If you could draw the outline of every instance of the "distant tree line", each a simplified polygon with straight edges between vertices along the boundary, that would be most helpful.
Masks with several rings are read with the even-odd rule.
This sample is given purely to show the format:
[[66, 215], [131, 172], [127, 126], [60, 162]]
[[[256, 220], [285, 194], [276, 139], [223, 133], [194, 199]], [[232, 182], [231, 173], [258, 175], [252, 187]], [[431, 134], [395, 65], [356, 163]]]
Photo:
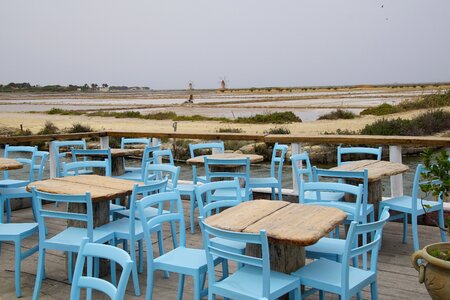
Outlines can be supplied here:
[[0, 92], [72, 92], [77, 91], [84, 92], [107, 91], [111, 91], [115, 90], [119, 91], [136, 90], [150, 90], [150, 87], [139, 87], [117, 86], [109, 86], [108, 84], [104, 83], [100, 86], [96, 83], [80, 85], [75, 85], [69, 84], [68, 86], [56, 85], [47, 85], [43, 86], [37, 85], [32, 85], [28, 82], [18, 83], [11, 82], [11, 83], [4, 85], [0, 83]]

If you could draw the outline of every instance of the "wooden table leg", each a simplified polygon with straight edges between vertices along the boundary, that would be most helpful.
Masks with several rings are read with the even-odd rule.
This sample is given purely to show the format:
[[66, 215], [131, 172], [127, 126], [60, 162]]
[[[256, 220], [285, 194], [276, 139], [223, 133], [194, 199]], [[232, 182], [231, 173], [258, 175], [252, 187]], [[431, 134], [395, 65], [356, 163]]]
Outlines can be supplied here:
[[[305, 265], [305, 248], [301, 246], [289, 244], [279, 243], [273, 243], [269, 242], [270, 267], [271, 271], [276, 271], [281, 272], [286, 274], [290, 274], [297, 270]], [[246, 255], [257, 257], [261, 257], [261, 249], [260, 245], [251, 244], [247, 244], [246, 251]], [[288, 299], [288, 295], [279, 298], [282, 299]]]
[[119, 176], [125, 174], [124, 157], [112, 157], [111, 168], [112, 176]]
[[[377, 180], [369, 182], [368, 187], [368, 203], [374, 205], [374, 209], [375, 219], [378, 219], [379, 204], [382, 199], [382, 185], [381, 180]], [[345, 182], [349, 184], [356, 185], [361, 184], [361, 182], [356, 180], [346, 179]], [[346, 194], [345, 199], [345, 201], [350, 202], [355, 202], [355, 201], [354, 197], [350, 196], [351, 195]]]

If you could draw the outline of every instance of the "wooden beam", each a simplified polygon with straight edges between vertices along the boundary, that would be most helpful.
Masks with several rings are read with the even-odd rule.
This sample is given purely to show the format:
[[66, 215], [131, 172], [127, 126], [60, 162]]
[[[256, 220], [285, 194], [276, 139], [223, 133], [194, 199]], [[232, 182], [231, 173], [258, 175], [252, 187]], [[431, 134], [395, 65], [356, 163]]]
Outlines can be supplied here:
[[111, 131], [107, 131], [107, 136], [120, 137], [141, 137], [164, 138], [172, 138], [191, 139], [214, 140], [239, 140], [264, 141], [264, 135], [252, 134], [230, 133], [191, 133], [169, 132], [131, 132]]

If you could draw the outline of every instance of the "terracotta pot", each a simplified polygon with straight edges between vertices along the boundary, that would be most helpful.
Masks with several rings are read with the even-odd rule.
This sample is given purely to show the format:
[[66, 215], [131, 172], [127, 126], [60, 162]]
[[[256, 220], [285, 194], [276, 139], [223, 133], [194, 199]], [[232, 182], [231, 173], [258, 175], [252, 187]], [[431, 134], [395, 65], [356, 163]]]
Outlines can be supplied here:
[[[437, 243], [428, 245], [421, 250], [415, 252], [411, 257], [413, 266], [419, 273], [419, 283], [425, 283], [426, 288], [432, 299], [439, 300], [449, 299], [450, 291], [450, 262], [434, 257], [429, 254], [432, 250], [437, 249], [448, 251], [450, 250], [450, 243]], [[423, 264], [426, 260], [427, 264]]]

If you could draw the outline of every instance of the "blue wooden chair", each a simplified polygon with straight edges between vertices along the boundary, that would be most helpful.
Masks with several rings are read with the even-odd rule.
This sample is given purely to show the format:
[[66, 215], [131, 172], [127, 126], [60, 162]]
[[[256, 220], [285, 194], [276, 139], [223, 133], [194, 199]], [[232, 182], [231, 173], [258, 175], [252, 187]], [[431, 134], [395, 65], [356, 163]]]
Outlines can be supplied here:
[[[274, 147], [271, 161], [270, 172], [270, 176], [261, 178], [251, 177], [249, 181], [250, 188], [268, 187], [271, 188], [271, 199], [274, 200], [276, 199], [275, 188], [277, 188], [278, 192], [278, 200], [282, 200], [282, 170], [285, 158], [286, 153], [288, 149], [288, 145], [281, 145], [276, 143]], [[277, 171], [275, 175], [275, 168], [277, 168]]]
[[161, 149], [161, 145], [156, 145], [158, 146], [147, 146], [144, 148], [142, 157], [141, 162], [141, 166], [138, 168], [136, 167], [132, 169], [130, 166], [123, 175], [114, 176], [112, 177], [116, 178], [135, 181], [139, 182], [143, 182], [144, 180], [145, 168], [148, 163], [153, 163], [153, 152]]
[[[67, 149], [67, 151], [69, 151], [71, 147], [72, 148], [78, 149], [82, 149], [86, 150], [87, 149], [86, 142], [84, 139], [82, 140], [57, 141], [52, 141], [52, 148], [54, 157], [56, 172], [56, 177], [61, 177], [63, 176], [62, 167], [62, 162], [66, 159], [67, 155], [68, 152], [64, 152], [63, 153], [63, 149]], [[87, 171], [82, 171], [81, 173], [85, 173], [89, 174], [89, 172]]]
[[[36, 211], [39, 227], [39, 253], [38, 266], [35, 286], [32, 299], [37, 300], [39, 296], [42, 281], [45, 275], [45, 255], [47, 250], [52, 250], [68, 252], [68, 281], [72, 284], [72, 278], [73, 252], [78, 252], [83, 238], [88, 236], [89, 242], [102, 243], [109, 242], [114, 244], [114, 232], [108, 231], [100, 227], [93, 229], [93, 219], [92, 202], [90, 192], [83, 195], [64, 195], [39, 192], [34, 187], [32, 188], [33, 200], [35, 203]], [[86, 228], [69, 226], [53, 236], [47, 235], [47, 227], [46, 223], [51, 219], [63, 219], [77, 221], [86, 223]], [[49, 205], [43, 206], [43, 202], [58, 202], [67, 203], [67, 205], [76, 204], [86, 206], [86, 213], [80, 212], [76, 213], [59, 211], [55, 209], [50, 211], [53, 206]], [[111, 263], [111, 268], [112, 280], [115, 281], [115, 266]]]
[[[80, 289], [83, 288], [88, 289], [88, 294], [92, 288], [99, 291], [109, 296], [113, 300], [119, 300], [124, 299], [124, 297], [131, 270], [133, 263], [128, 253], [119, 248], [112, 246], [93, 243], [88, 243], [89, 239], [87, 238], [83, 238], [80, 248], [75, 267], [74, 277], [71, 289], [70, 298], [72, 300], [80, 300]], [[105, 280], [92, 276], [92, 258], [101, 258], [110, 260], [121, 265], [122, 269], [121, 275], [118, 284], [116, 286]], [[83, 277], [83, 269], [87, 259], [87, 275]]]
[[[432, 201], [420, 198], [420, 184], [427, 183], [421, 180], [421, 175], [424, 171], [423, 165], [418, 164], [416, 169], [411, 196], [406, 195], [387, 199], [380, 202], [380, 212], [384, 206], [389, 206], [391, 211], [401, 212], [400, 213], [391, 217], [390, 220], [403, 219], [403, 243], [406, 243], [408, 232], [408, 215], [411, 215], [412, 233], [413, 245], [414, 251], [418, 251], [420, 249], [419, 245], [418, 228], [417, 220], [418, 216], [437, 211], [438, 215], [439, 227], [444, 228], [444, 223], [443, 202], [442, 195], [438, 196], [437, 201]], [[440, 233], [443, 242], [447, 240], [445, 231], [441, 230]]]
[[[142, 198], [137, 204], [141, 220], [146, 219], [145, 209], [152, 206], [169, 206], [173, 209], [168, 213], [161, 214], [154, 217], [147, 221], [142, 223], [147, 251], [147, 279], [146, 300], [152, 300], [154, 276], [155, 271], [159, 270], [179, 273], [178, 300], [182, 299], [185, 276], [192, 276], [194, 284], [194, 300], [198, 300], [207, 295], [207, 290], [202, 288], [205, 278], [207, 270], [205, 250], [199, 249], [187, 248], [186, 243], [185, 228], [183, 208], [179, 192], [177, 190], [153, 195]], [[172, 223], [176, 222], [179, 227], [179, 242], [178, 246], [166, 253], [155, 258], [153, 254], [151, 235], [154, 227], [168, 222]], [[217, 259], [216, 264], [222, 261]]]
[[[249, 185], [250, 173], [250, 162], [249, 158], [241, 159], [215, 159], [204, 157], [205, 167], [207, 182], [211, 182], [215, 180], [223, 180], [237, 178], [244, 181], [244, 187], [241, 188], [241, 197], [243, 201], [247, 201], [253, 199], [252, 190]], [[222, 199], [230, 199], [230, 190], [217, 190], [211, 197], [216, 200]], [[217, 167], [223, 169], [223, 171], [217, 169]], [[223, 168], [221, 167], [226, 166]]]
[[[296, 277], [286, 274], [270, 270], [270, 262], [269, 249], [267, 237], [265, 230], [261, 230], [259, 234], [254, 234], [221, 230], [210, 226], [204, 222], [202, 217], [200, 217], [200, 223], [204, 244], [206, 251], [208, 271], [208, 299], [214, 299], [218, 295], [228, 298], [235, 299], [276, 299], [288, 293], [292, 296], [291, 299], [299, 300], [301, 295], [300, 286], [300, 281]], [[213, 243], [211, 237], [247, 244], [248, 243], [261, 245], [261, 258], [250, 256], [243, 254], [237, 254], [221, 244]], [[215, 265], [214, 262], [218, 258], [237, 262], [243, 266], [231, 275], [221, 280], [217, 280], [214, 269]]]
[[[143, 147], [147, 147], [151, 145], [151, 139], [149, 138], [128, 138], [122, 137], [121, 140], [121, 149], [125, 149], [130, 145], [139, 145]], [[125, 163], [125, 172], [139, 173], [143, 172], [141, 167], [137, 167], [127, 166]], [[141, 161], [141, 165], [145, 166], [145, 163]], [[143, 156], [143, 161], [145, 157], [146, 156]]]
[[38, 223], [20, 223], [6, 224], [0, 223], [0, 244], [5, 241], [9, 241], [14, 243], [15, 256], [15, 283], [16, 297], [20, 297], [22, 296], [20, 276], [21, 274], [21, 262], [26, 258], [34, 253], [38, 251], [38, 245], [35, 246], [23, 252], [22, 253], [21, 246], [21, 241], [26, 238], [27, 238], [38, 232]]
[[[224, 145], [223, 141], [219, 141], [217, 142], [201, 143], [193, 144], [189, 144], [190, 156], [192, 158], [203, 155], [208, 154], [212, 154], [214, 148], [218, 153], [224, 153]], [[198, 176], [197, 171], [197, 167], [196, 165], [192, 165], [193, 177], [193, 183], [196, 184], [199, 182], [203, 183], [207, 183], [206, 175], [204, 176]], [[200, 152], [197, 156], [196, 151]]]
[[[21, 187], [0, 188], [0, 213], [3, 217], [3, 210], [6, 203], [6, 217], [6, 222], [10, 224], [11, 214], [11, 199], [32, 198], [32, 194], [26, 190], [26, 186], [19, 186]], [[42, 180], [42, 178], [48, 157], [48, 152], [44, 151], [36, 151], [34, 155], [34, 165], [31, 167], [32, 159], [29, 160], [27, 159], [21, 161], [25, 163], [28, 163], [32, 169], [33, 174], [33, 179]], [[31, 201], [33, 215], [36, 221], [35, 211], [33, 205], [33, 201]], [[0, 217], [0, 224], [2, 221], [2, 217]], [[33, 173], [37, 172], [37, 176]]]
[[[300, 184], [302, 181], [311, 182], [315, 180], [313, 176], [311, 163], [309, 159], [309, 156], [307, 152], [302, 153], [293, 155], [290, 158], [294, 172], [294, 176], [296, 177], [297, 184], [300, 191]], [[321, 201], [343, 201], [344, 194], [339, 192], [325, 191], [320, 192], [320, 196]], [[310, 191], [306, 191], [305, 198], [308, 199], [314, 199], [317, 194]]]
[[[182, 196], [188, 196], [190, 200], [190, 229], [192, 234], [195, 234], [194, 217], [195, 209], [197, 205], [196, 199], [196, 195], [194, 191], [195, 184], [189, 183], [183, 183], [177, 182], [177, 188]], [[153, 153], [154, 163], [157, 164], [164, 161], [171, 165], [174, 165], [174, 161], [171, 149], [166, 149], [164, 150], [154, 151]]]
[[[129, 209], [117, 212], [121, 216], [125, 216], [128, 218], [121, 218], [103, 225], [101, 229], [107, 229], [113, 232], [116, 239], [123, 240], [124, 244], [124, 250], [127, 250], [128, 240], [130, 245], [129, 252], [133, 261], [132, 274], [133, 282], [136, 296], [140, 296], [141, 293], [139, 285], [138, 274], [143, 272], [143, 243], [144, 236], [142, 224], [139, 220], [138, 213], [136, 209], [136, 202], [139, 195], [147, 196], [147, 195], [155, 193], [165, 192], [167, 183], [167, 179], [163, 181], [152, 183], [153, 184], [139, 186], [138, 184], [134, 184], [132, 193], [129, 199]], [[153, 229], [157, 234], [160, 255], [164, 254], [162, 229], [159, 225]], [[155, 216], [162, 213], [168, 213], [168, 211], [163, 211], [161, 207], [148, 207], [146, 214]], [[139, 260], [136, 259], [136, 241], [138, 244]]]
[[[344, 253], [342, 257], [342, 262], [338, 262], [327, 259], [318, 259], [294, 272], [292, 275], [299, 277], [300, 283], [304, 286], [309, 286], [313, 290], [306, 291], [305, 295], [316, 290], [320, 290], [320, 299], [324, 299], [324, 293], [327, 292], [339, 295], [341, 299], [349, 299], [354, 295], [359, 293], [365, 286], [370, 285], [371, 289], [371, 298], [375, 300], [378, 299], [377, 279], [377, 263], [378, 253], [382, 236], [382, 230], [389, 217], [388, 209], [384, 209], [379, 220], [380, 221], [363, 224], [355, 222], [351, 223], [344, 246]], [[363, 269], [358, 266], [351, 266], [349, 263], [362, 254], [366, 254], [370, 259], [370, 269]], [[358, 238], [362, 235], [373, 234], [374, 238], [372, 241], [364, 245], [358, 246]]]
[[[198, 203], [199, 212], [199, 216], [205, 218], [209, 216], [213, 213], [218, 213], [222, 209], [238, 205], [242, 202], [240, 190], [241, 190], [239, 181], [236, 177], [233, 181], [221, 181], [206, 183], [200, 186], [195, 187], [196, 198]], [[228, 251], [240, 254], [245, 254], [246, 245], [245, 243], [233, 241], [216, 237], [211, 239], [211, 243], [213, 244], [217, 243], [227, 248]], [[215, 200], [211, 197], [217, 190], [225, 190], [230, 191], [230, 199], [225, 199]], [[223, 267], [227, 267], [226, 262]], [[223, 273], [228, 273], [227, 271]]]
[[343, 164], [348, 163], [348, 161], [344, 162], [342, 158], [343, 155], [360, 154], [367, 154], [372, 155], [376, 157], [376, 160], [381, 160], [382, 154], [382, 148], [381, 146], [377, 148], [359, 147], [350, 147], [346, 148], [342, 147], [339, 144], [337, 151], [337, 164], [338, 166]]

